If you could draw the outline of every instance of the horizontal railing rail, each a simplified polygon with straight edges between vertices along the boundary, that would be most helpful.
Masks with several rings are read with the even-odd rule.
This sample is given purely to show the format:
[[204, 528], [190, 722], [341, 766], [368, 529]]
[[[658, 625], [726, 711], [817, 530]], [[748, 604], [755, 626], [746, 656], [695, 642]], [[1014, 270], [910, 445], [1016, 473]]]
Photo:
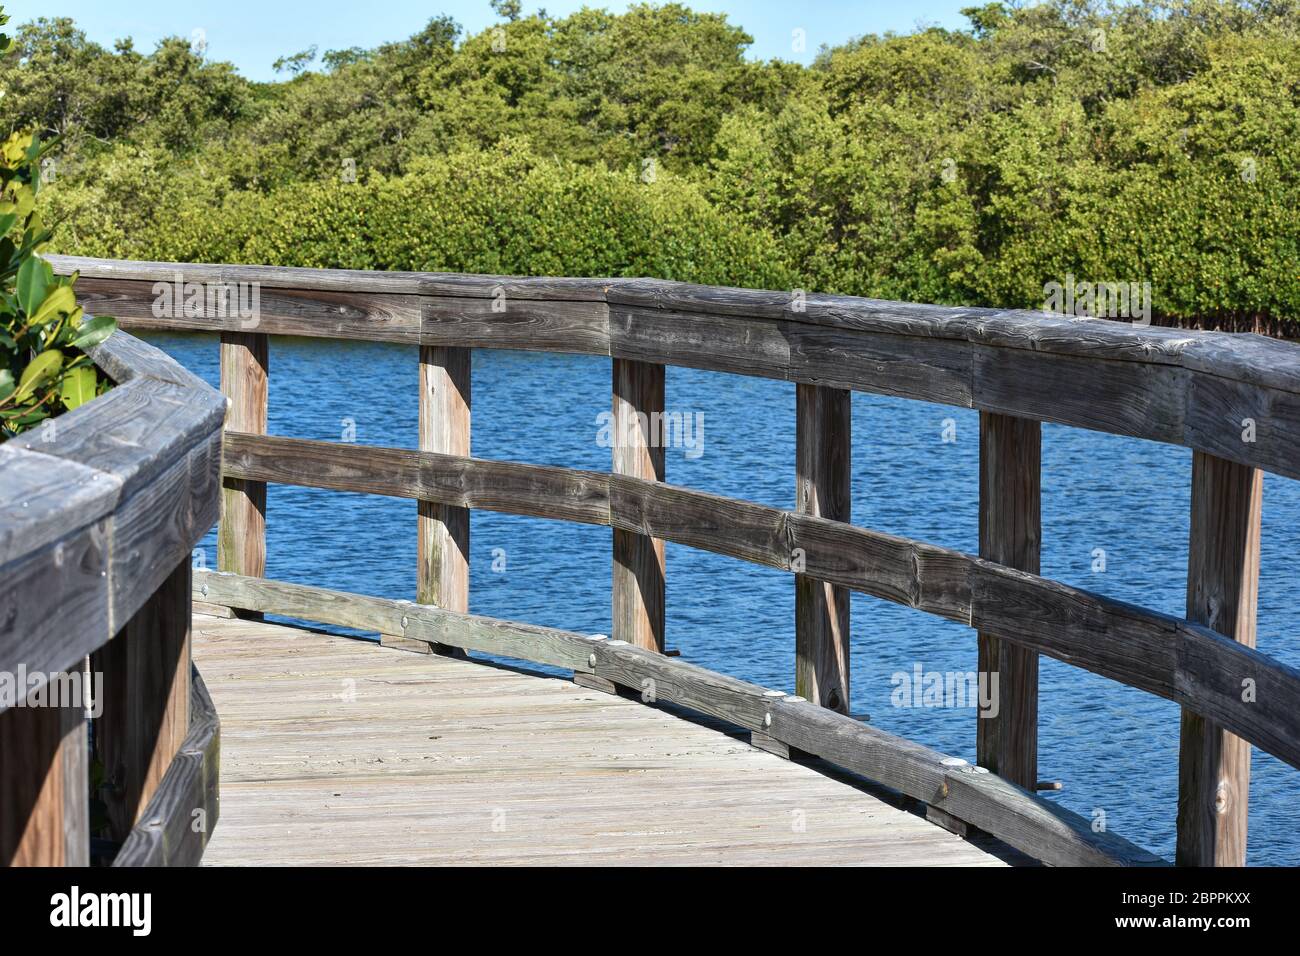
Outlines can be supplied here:
[[[614, 527], [795, 574], [794, 555], [804, 555], [801, 574], [997, 634], [1008, 641], [1165, 698], [1210, 717], [1242, 738], [1300, 769], [1300, 671], [1194, 623], [1000, 565], [952, 549], [808, 515], [628, 476], [446, 455], [402, 449], [227, 432], [224, 471], [230, 478], [422, 500], [454, 506]], [[1242, 700], [1243, 681], [1257, 688], [1255, 700]]]
[[[903, 304], [851, 297], [703, 287], [658, 280], [525, 278], [130, 262], [51, 256], [61, 273], [81, 272], [77, 292], [87, 308], [118, 315], [126, 327], [305, 336], [463, 348], [495, 348], [573, 352], [887, 394], [1182, 445], [1294, 478], [1300, 476], [1300, 370], [1295, 345], [1256, 335], [1180, 330], [1027, 311]], [[205, 288], [245, 284], [261, 289], [256, 321], [210, 307]], [[184, 292], [185, 282], [201, 286], [197, 303]]]
[[[363, 599], [313, 590], [314, 613], [265, 580], [265, 490], [267, 481], [390, 495], [419, 501], [418, 606], [451, 615], [468, 613], [468, 509], [477, 508], [609, 526], [614, 530], [613, 647], [638, 647], [638, 662], [664, 647], [664, 541], [672, 541], [792, 572], [796, 588], [796, 689], [843, 747], [823, 746], [803, 722], [779, 739], [924, 799], [933, 777], [898, 787], [897, 766], [868, 761], [853, 749], [901, 760], [914, 746], [848, 719], [848, 591], [860, 591], [966, 624], [978, 632], [979, 671], [1000, 674], [1000, 716], [978, 721], [977, 757], [1000, 787], [1021, 787], [1023, 831], [1000, 831], [1012, 846], [1036, 846], [1042, 859], [1080, 861], [1041, 842], [1060, 811], [1037, 798], [1037, 656], [1042, 653], [1176, 702], [1183, 707], [1178, 804], [1178, 863], [1217, 864], [1244, 862], [1250, 742], [1300, 767], [1300, 673], [1254, 649], [1262, 470], [1300, 478], [1300, 354], [1294, 345], [1248, 335], [1182, 331], [1030, 312], [904, 304], [848, 297], [704, 287], [642, 279], [549, 279], [144, 263], [58, 258], [56, 268], [82, 273], [78, 289], [87, 308], [116, 313], [131, 328], [221, 332], [223, 390], [229, 399], [220, 567], [234, 576], [203, 579], [238, 607], [383, 630], [386, 611], [371, 602], [359, 617], [336, 609]], [[1193, 448], [1188, 618], [1166, 616], [1047, 579], [1039, 574], [1042, 421]], [[850, 392], [856, 390], [980, 409], [980, 547], [978, 556], [853, 526], [849, 498]], [[671, 486], [647, 422], [663, 412], [666, 364], [797, 382], [796, 507], [784, 510]], [[613, 455], [610, 473], [481, 460], [470, 456], [470, 352], [475, 347], [602, 354], [612, 360]], [[268, 336], [299, 335], [417, 345], [420, 349], [420, 439], [418, 451], [266, 436]], [[989, 822], [991, 791], [970, 791], [970, 803], [943, 804], [946, 783], [930, 806], [967, 823]], [[432, 644], [485, 649], [445, 620]], [[386, 636], [409, 641], [405, 623]]]
[[[0, 600], [5, 624], [0, 629], [0, 672], [25, 678], [21, 700], [0, 702], [0, 735], [5, 758], [0, 772], [0, 864], [84, 864], [90, 863], [88, 733], [85, 711], [98, 693], [94, 756], [107, 775], [102, 793], [114, 842], [128, 841], [145, 804], [177, 774], [176, 754], [190, 725], [190, 551], [217, 520], [224, 402], [219, 394], [157, 349], [119, 331], [88, 351], [93, 361], [117, 384], [107, 393], [0, 446]], [[207, 831], [194, 830], [200, 851]], [[82, 690], [65, 699], [78, 682]]]

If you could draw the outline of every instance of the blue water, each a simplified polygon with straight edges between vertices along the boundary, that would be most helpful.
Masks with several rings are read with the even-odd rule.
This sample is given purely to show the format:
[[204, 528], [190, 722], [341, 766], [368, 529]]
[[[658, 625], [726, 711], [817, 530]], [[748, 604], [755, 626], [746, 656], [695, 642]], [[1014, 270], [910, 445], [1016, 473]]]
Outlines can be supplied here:
[[[1184, 603], [1191, 452], [1163, 445], [1046, 424], [1043, 435], [1043, 575], [1181, 617]], [[1043, 657], [1040, 681], [1040, 778], [1063, 781], [1064, 790], [1047, 796], [1090, 818], [1103, 810], [1108, 828], [1172, 860], [1176, 811], [1179, 710], [1171, 703]], [[971, 552], [977, 551], [978, 414], [968, 410], [855, 393], [853, 400], [853, 519], [857, 524]], [[597, 414], [610, 407], [609, 361], [593, 357], [476, 350], [473, 360], [473, 452], [480, 457], [608, 471], [610, 451], [597, 443]], [[610, 529], [474, 511], [471, 530], [471, 609], [476, 613], [593, 633], [609, 633]], [[269, 429], [272, 434], [337, 441], [351, 425], [360, 444], [417, 446], [418, 353], [411, 347], [298, 339], [272, 340]], [[788, 574], [668, 544], [667, 641], [689, 661], [768, 686], [793, 690], [793, 583]], [[272, 485], [268, 494], [268, 577], [398, 598], [415, 597], [416, 505], [412, 501]], [[785, 383], [670, 367], [667, 373], [668, 409], [704, 413], [703, 455], [668, 449], [669, 482], [788, 509], [794, 504], [794, 387]], [[852, 710], [883, 729], [973, 761], [976, 716], [970, 708], [897, 708], [891, 705], [892, 674], [914, 670], [967, 672], [976, 668], [973, 630], [857, 593], [852, 598]], [[1300, 667], [1300, 611], [1292, 591], [1300, 548], [1300, 487], [1292, 480], [1267, 475], [1257, 642], [1260, 650]], [[1300, 773], [1256, 750], [1252, 767], [1249, 863], [1300, 865]], [[149, 335], [149, 339], [216, 385], [219, 351], [212, 335]], [[207, 566], [216, 563], [213, 535], [203, 546]], [[955, 426], [955, 441], [944, 442], [945, 425]]]

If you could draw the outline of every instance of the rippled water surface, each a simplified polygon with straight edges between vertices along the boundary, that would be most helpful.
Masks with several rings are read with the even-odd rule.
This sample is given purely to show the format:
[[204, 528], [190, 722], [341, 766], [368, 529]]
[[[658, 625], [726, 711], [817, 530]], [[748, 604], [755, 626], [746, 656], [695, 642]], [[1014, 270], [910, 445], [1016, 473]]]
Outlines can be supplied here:
[[[1191, 452], [1183, 449], [1046, 424], [1044, 428], [1043, 575], [1181, 617], [1184, 605]], [[1065, 789], [1048, 797], [1090, 818], [1103, 810], [1108, 828], [1172, 859], [1177, 795], [1178, 708], [1170, 703], [1044, 657], [1041, 667], [1040, 778], [1063, 781]], [[869, 395], [853, 396], [853, 522], [971, 552], [977, 551], [978, 417], [974, 411]], [[610, 404], [610, 363], [594, 357], [477, 350], [473, 359], [473, 449], [476, 456], [608, 471], [610, 452], [597, 443], [597, 415]], [[471, 609], [477, 613], [592, 633], [609, 633], [610, 529], [475, 511], [471, 531]], [[338, 441], [352, 422], [357, 443], [416, 447], [418, 359], [413, 347], [274, 338], [271, 351], [270, 432], [280, 435]], [[686, 659], [728, 674], [782, 689], [793, 690], [793, 583], [788, 574], [668, 544], [667, 640]], [[268, 577], [398, 598], [415, 597], [416, 506], [412, 501], [272, 485], [268, 505]], [[667, 374], [668, 408], [704, 414], [703, 455], [668, 450], [668, 480], [676, 484], [790, 509], [794, 502], [794, 386], [785, 383], [670, 367]], [[921, 666], [927, 671], [970, 671], [976, 667], [973, 630], [856, 593], [852, 598], [852, 710], [884, 729], [973, 760], [976, 716], [972, 708], [894, 708], [891, 676]], [[1300, 486], [1268, 474], [1265, 484], [1258, 646], [1289, 665], [1300, 666], [1300, 611], [1293, 594], [1300, 541]], [[1256, 750], [1252, 767], [1249, 863], [1300, 865], [1300, 774]], [[214, 336], [154, 335], [149, 338], [215, 384], [219, 359]], [[204, 558], [215, 564], [214, 535], [208, 535]], [[943, 442], [944, 426], [955, 427], [955, 442]]]

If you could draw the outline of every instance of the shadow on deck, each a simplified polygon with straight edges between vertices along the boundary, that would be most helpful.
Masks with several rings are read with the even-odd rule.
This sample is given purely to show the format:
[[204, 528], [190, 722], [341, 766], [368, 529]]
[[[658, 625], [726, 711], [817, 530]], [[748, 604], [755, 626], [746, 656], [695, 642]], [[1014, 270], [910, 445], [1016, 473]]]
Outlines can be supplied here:
[[759, 751], [724, 725], [576, 686], [569, 680], [486, 662], [417, 654], [299, 628], [195, 615], [193, 652], [222, 719], [221, 818], [204, 855], [205, 864], [558, 864], [1003, 865], [1027, 860], [986, 836], [965, 840], [929, 822], [890, 793], [859, 785], [848, 776]]

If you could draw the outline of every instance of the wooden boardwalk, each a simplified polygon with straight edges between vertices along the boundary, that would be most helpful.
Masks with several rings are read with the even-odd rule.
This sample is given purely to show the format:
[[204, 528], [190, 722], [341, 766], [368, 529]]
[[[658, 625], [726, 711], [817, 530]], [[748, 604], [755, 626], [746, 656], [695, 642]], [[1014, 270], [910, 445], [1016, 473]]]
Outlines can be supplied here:
[[992, 842], [970, 843], [883, 798], [814, 769], [753, 748], [743, 739], [654, 707], [577, 686], [567, 680], [480, 662], [417, 654], [276, 624], [195, 615], [193, 651], [221, 718], [221, 817], [204, 856], [205, 864], [560, 864], [1001, 865], [1014, 855]]

